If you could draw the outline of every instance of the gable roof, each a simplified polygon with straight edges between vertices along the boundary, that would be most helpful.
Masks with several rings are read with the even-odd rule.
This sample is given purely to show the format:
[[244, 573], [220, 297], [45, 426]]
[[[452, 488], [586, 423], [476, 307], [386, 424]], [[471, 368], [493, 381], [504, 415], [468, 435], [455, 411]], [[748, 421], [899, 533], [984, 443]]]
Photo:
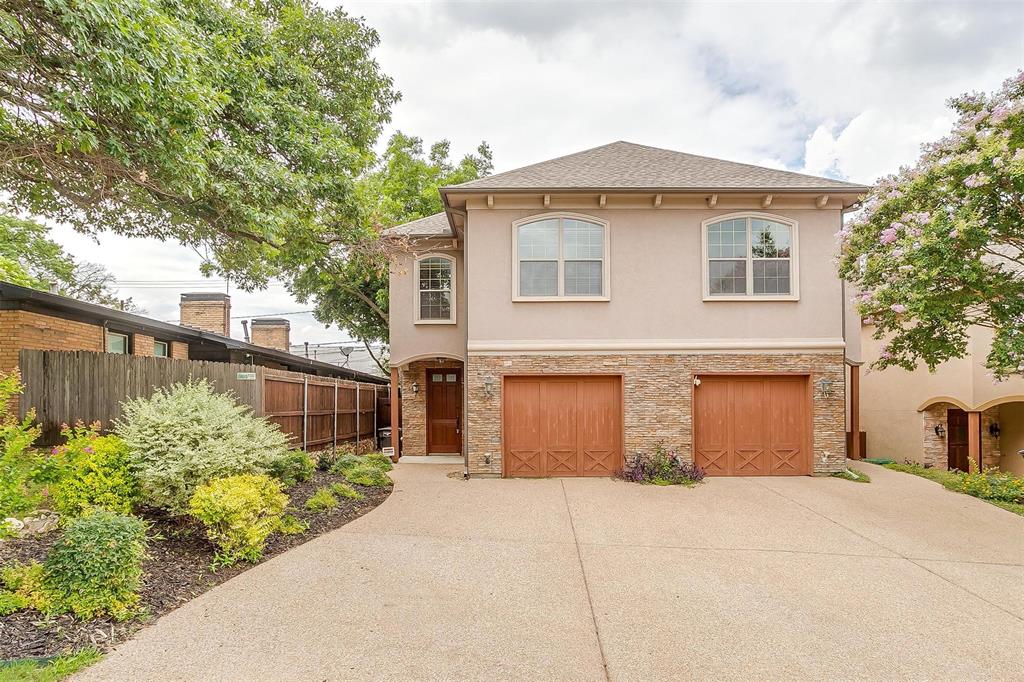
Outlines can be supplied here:
[[445, 211], [383, 230], [383, 234], [387, 236], [433, 237], [445, 238], [454, 236]]
[[627, 190], [717, 190], [830, 191], [865, 192], [870, 188], [853, 183], [690, 154], [626, 142], [619, 141], [546, 161], [460, 184], [442, 188], [442, 192], [469, 190]]

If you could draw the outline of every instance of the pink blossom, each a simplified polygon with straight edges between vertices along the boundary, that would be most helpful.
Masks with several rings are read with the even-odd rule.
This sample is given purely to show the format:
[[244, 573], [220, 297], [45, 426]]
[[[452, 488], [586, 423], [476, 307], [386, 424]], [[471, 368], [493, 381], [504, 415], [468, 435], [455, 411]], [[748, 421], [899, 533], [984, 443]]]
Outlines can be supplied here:
[[1002, 122], [1008, 118], [1012, 112], [1011, 109], [1003, 105], [998, 105], [993, 111], [990, 118], [990, 122], [997, 124]]
[[959, 237], [959, 231], [956, 229], [954, 229], [949, 232], [949, 237], [954, 238], [954, 239]]
[[1002, 167], [1002, 166], [1004, 162], [1002, 158], [997, 156], [993, 158], [992, 162], [993, 166], [997, 168]]
[[964, 185], [969, 188], [975, 188], [985, 184], [988, 182], [988, 177], [981, 173], [976, 173], [965, 178]]
[[897, 240], [897, 230], [893, 228], [887, 228], [881, 232], [879, 241], [884, 245], [891, 244]]
[[890, 350], [888, 345], [883, 345], [880, 350], [880, 357], [883, 359], [891, 359], [893, 356]]
[[892, 311], [898, 314], [902, 314], [907, 312], [906, 306], [902, 304], [894, 304], [889, 307]]

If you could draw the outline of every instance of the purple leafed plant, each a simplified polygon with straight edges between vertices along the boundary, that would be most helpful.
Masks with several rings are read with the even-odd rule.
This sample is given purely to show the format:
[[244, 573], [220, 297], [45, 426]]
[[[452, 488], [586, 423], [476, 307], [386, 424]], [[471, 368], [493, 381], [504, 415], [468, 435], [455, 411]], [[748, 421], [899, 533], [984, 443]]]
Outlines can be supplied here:
[[658, 444], [653, 453], [637, 453], [626, 465], [620, 475], [622, 479], [633, 482], [642, 483], [651, 483], [659, 485], [691, 485], [699, 482], [705, 477], [705, 471], [697, 464], [684, 460], [677, 452], [666, 450], [663, 444]]

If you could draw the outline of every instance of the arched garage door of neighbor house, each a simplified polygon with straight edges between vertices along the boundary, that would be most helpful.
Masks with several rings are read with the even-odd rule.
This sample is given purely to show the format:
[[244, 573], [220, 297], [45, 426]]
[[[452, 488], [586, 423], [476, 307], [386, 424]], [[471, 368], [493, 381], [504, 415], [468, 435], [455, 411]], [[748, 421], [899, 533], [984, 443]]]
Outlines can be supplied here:
[[583, 376], [515, 376], [505, 377], [503, 385], [503, 474], [511, 477], [576, 476], [611, 476], [622, 467], [622, 381], [620, 376], [595, 375]]
[[719, 376], [699, 375], [700, 382], [694, 389], [695, 461], [710, 475], [729, 476], [810, 475], [812, 465], [811, 414], [809, 381], [806, 375], [780, 375]]

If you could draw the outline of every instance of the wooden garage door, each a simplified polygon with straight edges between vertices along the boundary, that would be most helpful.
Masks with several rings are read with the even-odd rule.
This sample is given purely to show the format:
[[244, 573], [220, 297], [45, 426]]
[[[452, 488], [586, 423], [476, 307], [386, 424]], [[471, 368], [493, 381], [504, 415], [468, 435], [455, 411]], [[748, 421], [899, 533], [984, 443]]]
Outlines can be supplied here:
[[543, 377], [506, 377], [504, 382], [503, 471], [505, 476], [520, 477], [565, 476], [610, 476], [622, 467], [622, 402], [620, 377], [600, 376], [547, 376]]
[[809, 400], [807, 376], [700, 376], [701, 384], [695, 387], [695, 460], [709, 475], [740, 476], [783, 475], [805, 475], [811, 473]]

